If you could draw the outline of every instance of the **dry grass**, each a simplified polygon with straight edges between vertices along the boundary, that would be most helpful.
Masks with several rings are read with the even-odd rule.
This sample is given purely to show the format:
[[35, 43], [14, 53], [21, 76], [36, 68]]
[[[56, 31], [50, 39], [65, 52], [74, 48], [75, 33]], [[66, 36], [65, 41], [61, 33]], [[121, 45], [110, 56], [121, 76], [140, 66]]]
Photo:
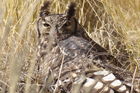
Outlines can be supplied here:
[[[36, 37], [36, 22], [38, 15], [39, 9], [44, 0], [1, 0], [0, 5], [0, 62], [0, 93], [5, 93], [5, 87], [2, 85], [6, 85], [9, 89], [10, 93], [15, 93], [18, 81], [21, 74], [27, 77], [26, 80], [26, 84], [25, 93], [28, 93], [29, 91], [31, 79], [32, 74], [35, 63]], [[89, 34], [95, 41], [99, 43], [104, 47], [111, 53], [122, 60], [130, 60], [130, 65], [128, 66], [130, 70], [134, 70], [137, 65], [138, 68], [140, 59], [140, 20], [140, 0], [104, 0], [96, 2], [100, 0], [71, 0], [77, 2], [77, 17], [79, 21], [88, 32], [90, 32]], [[59, 13], [63, 12], [69, 0], [52, 0], [52, 5], [53, 7], [51, 11]], [[21, 69], [23, 69], [29, 73], [21, 73]], [[126, 57], [126, 59], [122, 59], [119, 57]], [[30, 66], [26, 67], [25, 65]], [[30, 65], [26, 64], [29, 63]], [[24, 68], [21, 67], [25, 66]], [[2, 90], [1, 87], [2, 86]]]

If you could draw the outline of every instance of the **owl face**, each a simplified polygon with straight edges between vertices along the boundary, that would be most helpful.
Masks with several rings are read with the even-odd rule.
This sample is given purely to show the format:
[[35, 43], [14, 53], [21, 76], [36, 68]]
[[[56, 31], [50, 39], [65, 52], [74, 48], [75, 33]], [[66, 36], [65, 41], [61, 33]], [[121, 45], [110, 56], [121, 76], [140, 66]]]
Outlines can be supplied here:
[[43, 21], [43, 25], [46, 30], [47, 31], [42, 32], [45, 33], [47, 33], [45, 32], [49, 33], [49, 35], [57, 40], [61, 40], [65, 39], [73, 34], [74, 34], [75, 30], [76, 30], [76, 26], [75, 26], [76, 24], [74, 23], [76, 23], [74, 18], [72, 18], [68, 19], [66, 15], [62, 14], [57, 14], [53, 15], [49, 15], [45, 17]]
[[75, 33], [76, 29], [76, 19], [74, 18], [75, 12], [75, 4], [73, 3], [70, 4], [68, 8], [65, 12], [66, 13], [60, 14], [51, 14], [48, 10], [49, 2], [47, 2], [41, 7], [40, 14], [39, 28], [41, 28], [38, 31], [39, 36], [49, 35], [49, 37], [54, 38], [52, 39], [56, 41], [61, 40], [63, 40], [67, 38], [73, 34]]

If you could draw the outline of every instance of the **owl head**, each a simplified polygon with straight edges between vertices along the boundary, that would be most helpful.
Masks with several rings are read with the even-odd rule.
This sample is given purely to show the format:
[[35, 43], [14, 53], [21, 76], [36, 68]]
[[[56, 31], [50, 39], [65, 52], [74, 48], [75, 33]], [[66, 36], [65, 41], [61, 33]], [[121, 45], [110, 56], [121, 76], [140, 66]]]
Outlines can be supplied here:
[[38, 37], [40, 37], [46, 35], [50, 36], [50, 38], [52, 38], [57, 41], [57, 40], [61, 40], [65, 39], [74, 34], [75, 34], [77, 28], [77, 24], [76, 20], [74, 16], [75, 16], [75, 10], [76, 4], [72, 2], [69, 4], [68, 5], [68, 6], [64, 13], [60, 14], [55, 14], [50, 12], [49, 10], [50, 2], [48, 1], [44, 3], [40, 10], [40, 18], [38, 22]]

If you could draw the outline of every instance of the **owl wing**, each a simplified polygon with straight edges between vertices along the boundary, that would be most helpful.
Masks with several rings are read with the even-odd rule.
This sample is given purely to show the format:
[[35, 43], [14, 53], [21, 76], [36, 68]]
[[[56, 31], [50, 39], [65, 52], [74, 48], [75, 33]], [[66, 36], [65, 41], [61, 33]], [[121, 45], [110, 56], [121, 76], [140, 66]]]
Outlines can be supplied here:
[[[106, 70], [111, 72], [114, 76], [115, 77], [118, 79], [119, 79], [123, 81], [127, 80], [131, 81], [132, 79], [132, 73], [131, 73], [128, 71], [126, 71], [118, 66], [113, 64], [110, 64], [115, 60], [110, 60], [112, 59], [108, 58], [113, 56], [111, 55], [105, 51], [100, 51], [100, 47], [96, 42], [94, 47], [93, 42], [90, 42], [86, 40], [81, 37], [73, 36], [72, 36], [67, 39], [59, 42], [58, 45], [63, 55], [65, 55], [65, 56], [70, 58], [71, 63], [72, 63], [71, 59], [72, 60], [79, 58], [79, 60], [84, 59], [86, 59], [85, 63], [83, 65], [87, 63], [92, 60], [92, 62], [88, 64], [90, 64], [91, 66], [92, 63], [97, 66], [105, 69]], [[82, 62], [80, 63], [77, 62], [79, 61], [76, 61], [78, 64], [77, 63], [77, 67], [79, 63], [80, 64], [82, 64]], [[130, 89], [129, 87], [128, 89]], [[102, 47], [101, 48], [102, 50]], [[121, 72], [123, 73], [120, 73]]]
[[72, 58], [75, 58], [79, 56], [84, 56], [92, 59], [96, 59], [94, 60], [98, 59], [102, 60], [101, 64], [106, 64], [107, 62], [105, 61], [109, 60], [109, 62], [118, 66], [122, 67], [122, 66], [119, 61], [118, 62], [116, 58], [111, 55], [106, 51], [99, 45], [95, 42], [93, 41], [89, 42], [89, 41], [81, 37], [73, 36], [70, 37], [64, 40], [59, 42], [58, 45], [62, 53], [66, 56], [68, 56]]

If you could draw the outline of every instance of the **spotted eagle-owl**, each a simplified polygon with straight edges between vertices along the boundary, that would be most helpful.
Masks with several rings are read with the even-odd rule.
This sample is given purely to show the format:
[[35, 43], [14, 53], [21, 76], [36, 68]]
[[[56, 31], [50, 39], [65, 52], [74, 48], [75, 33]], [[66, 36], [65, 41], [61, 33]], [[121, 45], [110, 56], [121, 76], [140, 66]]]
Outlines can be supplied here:
[[[127, 83], [130, 82], [132, 78], [132, 74], [130, 72], [124, 71], [122, 64], [119, 62], [102, 47], [91, 39], [87, 34], [81, 25], [80, 25], [75, 17], [75, 10], [76, 4], [74, 3], [70, 3], [67, 10], [62, 14], [53, 14], [49, 12], [49, 7], [50, 3], [48, 1], [43, 4], [40, 10], [40, 17], [37, 23], [38, 35], [38, 57], [37, 61], [38, 65], [38, 77], [40, 81], [37, 82], [41, 82], [44, 84], [41, 90], [40, 91], [44, 93], [48, 92], [51, 93], [106, 93], [130, 93], [131, 87], [131, 83]], [[43, 79], [44, 81], [41, 80]]]

